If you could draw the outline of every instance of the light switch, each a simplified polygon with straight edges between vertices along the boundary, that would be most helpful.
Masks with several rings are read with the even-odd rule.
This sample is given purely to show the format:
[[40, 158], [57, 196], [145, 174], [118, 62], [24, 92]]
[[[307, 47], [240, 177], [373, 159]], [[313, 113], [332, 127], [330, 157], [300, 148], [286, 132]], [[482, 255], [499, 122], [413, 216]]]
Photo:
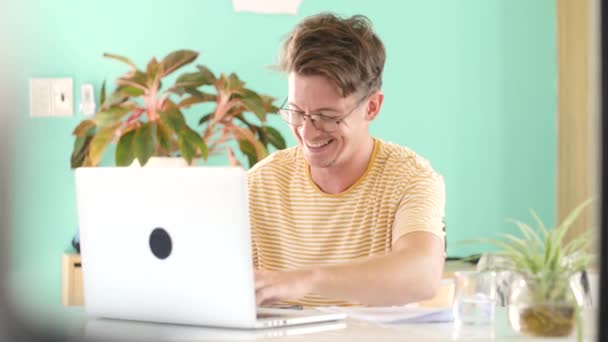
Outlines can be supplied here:
[[50, 79], [30, 79], [30, 116], [52, 116], [51, 91], [51, 84]]
[[44, 79], [30, 79], [30, 116], [69, 116], [73, 115], [73, 80], [69, 78], [53, 79], [48, 78]]
[[52, 79], [52, 111], [54, 116], [73, 116], [73, 82], [71, 78], [63, 78], [61, 79]]

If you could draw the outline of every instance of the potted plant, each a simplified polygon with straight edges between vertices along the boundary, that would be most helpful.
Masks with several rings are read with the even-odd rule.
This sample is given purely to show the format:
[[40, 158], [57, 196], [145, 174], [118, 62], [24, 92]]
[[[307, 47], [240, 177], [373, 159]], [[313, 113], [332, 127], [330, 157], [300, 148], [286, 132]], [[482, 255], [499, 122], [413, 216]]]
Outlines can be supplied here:
[[[179, 75], [173, 84], [164, 90], [161, 81], [179, 69], [193, 62], [198, 56], [198, 52], [187, 50], [172, 51], [163, 60], [151, 59], [144, 70], [138, 68], [129, 58], [107, 53], [103, 56], [126, 63], [131, 69], [115, 81], [117, 88], [107, 96], [105, 80], [102, 85], [99, 98], [99, 111], [90, 119], [82, 120], [74, 130], [75, 140], [71, 157], [71, 167], [97, 166], [111, 142], [116, 144], [115, 162], [117, 166], [128, 166], [135, 160], [144, 166], [152, 156], [181, 157], [190, 165], [195, 158], [207, 159], [209, 153], [216, 153], [225, 145], [232, 163], [238, 163], [228, 142], [236, 141], [240, 150], [247, 158], [251, 166], [266, 156], [270, 145], [278, 149], [285, 148], [285, 140], [277, 130], [266, 124], [267, 114], [275, 114], [277, 109], [273, 104], [274, 99], [270, 96], [259, 94], [246, 87], [236, 74], [215, 76], [206, 66], [197, 65], [196, 70]], [[205, 103], [215, 103], [215, 109], [199, 119], [199, 131], [189, 126], [183, 110]]]
[[[508, 309], [511, 326], [516, 330], [524, 334], [534, 336], [565, 336], [571, 333], [579, 315], [579, 306], [582, 299], [580, 294], [573, 292], [576, 286], [577, 276], [589, 266], [594, 257], [588, 251], [592, 242], [590, 230], [568, 242], [564, 242], [564, 237], [574, 221], [591, 201], [589, 199], [577, 207], [555, 228], [549, 230], [533, 210], [532, 214], [537, 224], [537, 231], [526, 223], [516, 220], [511, 220], [518, 228], [521, 236], [503, 234], [503, 240], [492, 239], [483, 241], [492, 243], [502, 249], [496, 254], [501, 260], [493, 270], [512, 272], [515, 276], [509, 291]], [[582, 334], [579, 328], [579, 340]], [[582, 329], [579, 321], [578, 327]]]

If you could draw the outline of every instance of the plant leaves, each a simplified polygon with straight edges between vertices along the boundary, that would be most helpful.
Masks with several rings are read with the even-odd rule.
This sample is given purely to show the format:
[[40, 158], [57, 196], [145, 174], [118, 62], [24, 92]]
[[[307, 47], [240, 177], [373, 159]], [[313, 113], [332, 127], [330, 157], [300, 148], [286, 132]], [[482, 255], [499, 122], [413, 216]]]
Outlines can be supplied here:
[[259, 95], [249, 89], [245, 89], [243, 92], [242, 103], [246, 110], [252, 112], [259, 118], [261, 122], [265, 122], [266, 118], [266, 112], [262, 100]]
[[116, 80], [116, 84], [123, 86], [129, 86], [133, 87], [138, 88], [145, 91], [149, 89], [148, 82], [148, 78], [146, 74], [138, 70], [134, 72], [128, 73]]
[[167, 156], [171, 154], [172, 146], [172, 137], [173, 135], [170, 129], [160, 120], [157, 124], [157, 137], [159, 146], [163, 149]]
[[138, 160], [141, 166], [144, 166], [152, 155], [154, 154], [156, 147], [156, 134], [157, 127], [156, 123], [150, 122], [145, 122], [139, 129], [135, 130], [135, 133], [133, 145], [134, 148], [135, 156]]
[[256, 155], [256, 161], [262, 160], [264, 158], [268, 155], [267, 149], [258, 141], [253, 133], [249, 129], [243, 128], [233, 124], [229, 124], [231, 125], [226, 125], [227, 128], [231, 130], [235, 137], [239, 140], [247, 140], [253, 147], [255, 151]]
[[130, 86], [122, 86], [117, 89], [117, 93], [118, 91], [121, 93], [130, 97], [137, 97], [143, 95], [144, 95], [145, 91], [140, 88], [138, 88]]
[[198, 125], [201, 125], [213, 118], [213, 117], [215, 113], [213, 112], [212, 112], [205, 115], [200, 119], [199, 120]]
[[201, 95], [193, 95], [181, 101], [177, 106], [180, 108], [187, 108], [195, 104], [207, 102], [215, 102], [216, 100], [216, 96], [212, 94], [201, 93]]
[[189, 128], [187, 128], [182, 132], [182, 136], [189, 141], [190, 144], [195, 147], [194, 155], [196, 155], [196, 149], [200, 150], [201, 157], [206, 160], [208, 156], [208, 150], [207, 146], [205, 142], [199, 134], [195, 131]]
[[88, 133], [90, 133], [92, 128], [96, 127], [95, 121], [88, 119], [81, 121], [77, 127], [74, 130], [72, 134], [78, 137], [82, 137], [88, 135], [92, 135]]
[[113, 54], [109, 53], [104, 53], [103, 55], [104, 57], [114, 59], [122, 62], [130, 66], [130, 68], [134, 71], [138, 70], [137, 69], [137, 66], [128, 58], [126, 57]]
[[528, 225], [527, 224], [517, 220], [513, 219], [508, 219], [507, 222], [515, 224], [526, 238], [527, 239], [534, 245], [534, 247], [543, 249], [544, 248], [544, 244], [542, 240], [538, 234]]
[[215, 80], [216, 82], [216, 78], [212, 71], [203, 65], [197, 65], [199, 72], [205, 81], [204, 85], [209, 85], [214, 84]]
[[258, 162], [257, 157], [255, 149], [251, 143], [247, 140], [239, 140], [238, 143], [239, 143], [239, 147], [242, 153], [248, 158], [249, 166], [250, 168]]
[[203, 75], [199, 72], [195, 72], [191, 73], [186, 73], [179, 76], [176, 81], [174, 86], [175, 88], [179, 87], [186, 88], [196, 88], [206, 84], [210, 84], [208, 79]]
[[121, 121], [130, 111], [131, 113], [132, 108], [115, 106], [115, 107], [110, 108], [105, 111], [101, 111], [96, 114], [95, 115], [94, 119], [97, 125], [102, 127], [113, 124]]
[[104, 78], [104, 80], [101, 87], [99, 101], [99, 107], [102, 107], [106, 99], [106, 81]]
[[196, 153], [196, 145], [195, 147], [189, 139], [184, 135], [180, 135], [178, 139], [178, 145], [184, 159], [187, 161], [188, 165], [191, 165], [194, 157]]
[[109, 96], [105, 98], [105, 99], [100, 107], [100, 111], [106, 110], [107, 109], [124, 103], [130, 97], [119, 90], [117, 90]]
[[549, 235], [548, 230], [538, 215], [534, 210], [531, 210], [531, 214], [535, 220], [537, 224], [543, 235], [543, 238], [545, 238]]
[[115, 162], [117, 166], [128, 166], [132, 163], [135, 158], [134, 145], [133, 143], [135, 135], [137, 131], [136, 130], [132, 130], [122, 136], [119, 141], [117, 145], [115, 157]]
[[70, 160], [71, 168], [74, 169], [78, 167], [82, 166], [87, 156], [87, 152], [91, 141], [93, 137], [89, 135], [87, 136], [80, 136], [76, 137], [73, 148], [73, 151]]
[[162, 64], [157, 62], [156, 58], [153, 57], [149, 62], [147, 65], [146, 74], [147, 83], [147, 87], [151, 89], [155, 88], [155, 83], [159, 81], [160, 79]]
[[185, 119], [182, 113], [178, 109], [174, 108], [170, 108], [169, 110], [165, 112], [159, 111], [158, 113], [164, 125], [172, 131], [179, 135], [182, 130], [186, 125]]
[[263, 128], [267, 134], [270, 144], [274, 146], [275, 148], [280, 150], [286, 148], [286, 141], [278, 130], [270, 126], [263, 126]]
[[225, 78], [225, 85], [227, 89], [233, 92], [240, 93], [244, 90], [244, 87], [245, 83], [241, 81], [235, 73], [231, 73], [228, 77], [229, 78]]
[[569, 230], [572, 224], [578, 217], [581, 213], [592, 201], [592, 199], [588, 199], [580, 204], [573, 210], [571, 211], [556, 230], [557, 234], [556, 239], [559, 244], [563, 238]]
[[91, 141], [88, 154], [88, 158], [91, 165], [95, 166], [99, 164], [101, 158], [107, 147], [113, 138], [117, 129], [120, 127], [121, 123], [117, 121], [117, 123], [104, 127], [100, 128]]
[[192, 62], [198, 57], [199, 53], [195, 51], [189, 50], [178, 50], [171, 53], [164, 58], [162, 62], [163, 67], [163, 71], [162, 76], [170, 75], [169, 74], [183, 66]]

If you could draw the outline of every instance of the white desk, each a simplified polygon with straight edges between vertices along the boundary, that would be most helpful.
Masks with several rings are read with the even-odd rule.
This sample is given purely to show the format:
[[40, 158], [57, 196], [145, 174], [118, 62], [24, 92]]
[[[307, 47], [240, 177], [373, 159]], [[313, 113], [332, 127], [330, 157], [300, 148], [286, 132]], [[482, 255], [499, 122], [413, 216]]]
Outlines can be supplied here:
[[[312, 325], [261, 331], [250, 331], [182, 326], [107, 320], [84, 320], [85, 326], [82, 333], [89, 336], [100, 334], [107, 340], [114, 336], [123, 339], [149, 341], [159, 339], [177, 341], [237, 341], [250, 340], [293, 341], [370, 341], [374, 342], [391, 341], [449, 341], [458, 340], [469, 341], [473, 340], [484, 341], [577, 341], [575, 332], [567, 338], [548, 339], [538, 338], [530, 338], [519, 335], [511, 329], [507, 320], [507, 313], [505, 308], [497, 308], [495, 325], [480, 327], [458, 327], [451, 323], [386, 325], [384, 326], [366, 322], [350, 320], [337, 324]], [[585, 324], [585, 341], [595, 341], [595, 319], [594, 312], [588, 310], [583, 313]]]

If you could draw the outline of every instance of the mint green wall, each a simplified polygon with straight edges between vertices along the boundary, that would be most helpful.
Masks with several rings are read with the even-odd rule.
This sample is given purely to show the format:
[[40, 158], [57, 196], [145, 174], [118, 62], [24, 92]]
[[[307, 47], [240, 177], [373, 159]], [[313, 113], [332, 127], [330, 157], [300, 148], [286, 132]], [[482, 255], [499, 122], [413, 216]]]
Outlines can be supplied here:
[[69, 133], [82, 118], [78, 113], [72, 118], [29, 118], [28, 77], [74, 77], [77, 112], [79, 86], [92, 81], [98, 88], [103, 78], [113, 79], [126, 70], [120, 63], [102, 58], [104, 52], [123, 54], [143, 65], [153, 55], [160, 57], [175, 49], [190, 48], [201, 52], [198, 62], [206, 64], [215, 72], [236, 72], [254, 89], [282, 99], [286, 94], [286, 79], [265, 67], [274, 64], [281, 39], [302, 17], [326, 10], [348, 15], [359, 13], [369, 16], [386, 45], [388, 55], [384, 81], [385, 105], [372, 130], [374, 135], [412, 148], [430, 160], [436, 169], [446, 177], [447, 189], [448, 255], [466, 255], [479, 250], [476, 246], [456, 245], [455, 241], [488, 236], [510, 229], [503, 221], [508, 217], [529, 218], [527, 208], [535, 208], [551, 225], [554, 214], [556, 147], [556, 96], [555, 7], [553, 0], [422, 0], [394, 1], [342, 0], [338, 1], [304, 0], [297, 16], [235, 13], [229, 0], [176, 0], [169, 2], [107, 0], [102, 3], [76, 0], [32, 1], [20, 5], [21, 16], [12, 24], [21, 42], [19, 56], [21, 63], [15, 85], [18, 89], [20, 106], [12, 153], [13, 269], [17, 280], [29, 297], [55, 307], [60, 301], [60, 256], [76, 230], [76, 221], [73, 173], [69, 168], [69, 156], [73, 140]]

